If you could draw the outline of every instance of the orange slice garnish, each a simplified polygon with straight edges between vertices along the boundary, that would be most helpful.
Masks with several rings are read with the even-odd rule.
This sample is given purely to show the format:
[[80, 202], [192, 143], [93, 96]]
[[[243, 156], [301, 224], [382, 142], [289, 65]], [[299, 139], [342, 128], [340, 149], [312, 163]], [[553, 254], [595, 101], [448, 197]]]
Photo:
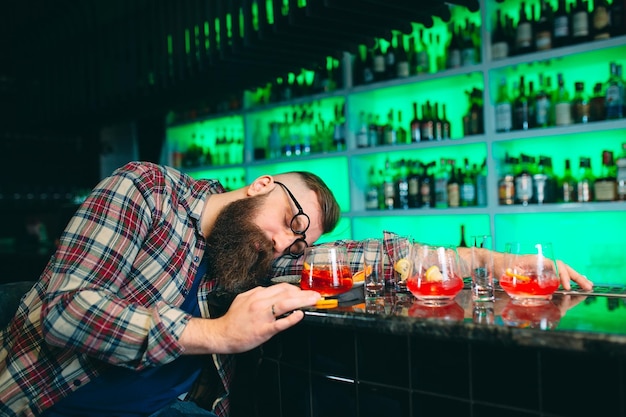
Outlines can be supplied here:
[[338, 306], [338, 300], [336, 299], [321, 299], [316, 302], [315, 307], [318, 308], [333, 308]]
[[372, 266], [368, 265], [366, 269], [367, 270], [363, 270], [359, 271], [353, 275], [352, 279], [354, 283], [364, 281], [366, 275], [370, 275], [372, 271]]
[[530, 277], [514, 273], [510, 268], [508, 268], [505, 270], [505, 274], [511, 277], [513, 277], [519, 280], [524, 282], [528, 282], [532, 280], [531, 279]]

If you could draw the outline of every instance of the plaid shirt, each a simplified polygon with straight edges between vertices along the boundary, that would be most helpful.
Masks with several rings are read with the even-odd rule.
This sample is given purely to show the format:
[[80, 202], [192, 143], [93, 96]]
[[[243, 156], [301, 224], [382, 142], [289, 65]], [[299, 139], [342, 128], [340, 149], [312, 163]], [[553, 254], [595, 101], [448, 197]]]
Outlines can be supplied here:
[[[208, 195], [225, 191], [217, 181], [197, 180], [174, 170], [148, 163], [130, 163], [99, 184], [72, 218], [61, 238], [60, 245], [37, 282], [22, 300], [14, 319], [0, 334], [0, 416], [35, 416], [95, 377], [106, 367], [113, 365], [139, 370], [171, 362], [184, 352], [178, 340], [191, 316], [176, 307], [182, 303], [191, 285], [205, 248], [199, 220]], [[209, 317], [207, 298], [212, 282], [203, 282], [198, 293], [203, 317]], [[223, 355], [211, 355], [228, 396], [228, 371], [221, 366]], [[213, 405], [222, 412], [219, 399]]]

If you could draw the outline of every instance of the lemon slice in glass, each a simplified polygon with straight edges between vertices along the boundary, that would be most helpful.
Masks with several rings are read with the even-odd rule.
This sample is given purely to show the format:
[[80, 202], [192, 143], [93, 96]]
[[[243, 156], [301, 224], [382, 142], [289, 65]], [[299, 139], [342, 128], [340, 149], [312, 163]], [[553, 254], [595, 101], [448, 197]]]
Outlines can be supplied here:
[[425, 275], [426, 281], [433, 281], [431, 282], [443, 281], [443, 276], [438, 266], [437, 265], [433, 265], [427, 269]]
[[410, 262], [405, 258], [404, 258], [397, 260], [394, 266], [394, 270], [398, 272], [400, 276], [403, 281], [407, 279], [410, 271]]

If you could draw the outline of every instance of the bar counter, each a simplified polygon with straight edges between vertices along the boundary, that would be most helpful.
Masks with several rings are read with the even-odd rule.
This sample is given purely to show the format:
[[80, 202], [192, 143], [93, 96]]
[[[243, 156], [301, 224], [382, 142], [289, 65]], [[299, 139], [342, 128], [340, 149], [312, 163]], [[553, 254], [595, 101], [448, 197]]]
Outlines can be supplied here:
[[[411, 294], [389, 295], [366, 304], [361, 297], [343, 296], [344, 301], [335, 309], [306, 309], [304, 321], [276, 336], [253, 353], [254, 359], [238, 367], [254, 387], [256, 415], [265, 416], [499, 416], [626, 416], [626, 366], [626, 297], [619, 290], [600, 288], [593, 293], [559, 292], [545, 305], [535, 307], [517, 306], [503, 291], [496, 291], [495, 303], [473, 303], [468, 289], [464, 289], [451, 304], [441, 307], [428, 307], [416, 302]], [[362, 295], [362, 289], [354, 288], [352, 295]], [[234, 405], [238, 403], [236, 390], [233, 394]], [[248, 371], [251, 363], [254, 369], [253, 375]]]

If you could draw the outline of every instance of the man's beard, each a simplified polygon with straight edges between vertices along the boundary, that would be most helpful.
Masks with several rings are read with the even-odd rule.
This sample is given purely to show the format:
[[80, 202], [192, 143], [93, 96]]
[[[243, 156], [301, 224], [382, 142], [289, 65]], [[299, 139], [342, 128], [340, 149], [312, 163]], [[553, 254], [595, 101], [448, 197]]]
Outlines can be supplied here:
[[258, 226], [252, 222], [253, 216], [262, 203], [265, 196], [256, 196], [242, 199], [232, 202], [221, 211], [206, 241], [206, 256], [208, 276], [216, 280], [218, 291], [234, 294], [243, 292], [260, 285], [266, 284], [273, 257], [273, 244]]

